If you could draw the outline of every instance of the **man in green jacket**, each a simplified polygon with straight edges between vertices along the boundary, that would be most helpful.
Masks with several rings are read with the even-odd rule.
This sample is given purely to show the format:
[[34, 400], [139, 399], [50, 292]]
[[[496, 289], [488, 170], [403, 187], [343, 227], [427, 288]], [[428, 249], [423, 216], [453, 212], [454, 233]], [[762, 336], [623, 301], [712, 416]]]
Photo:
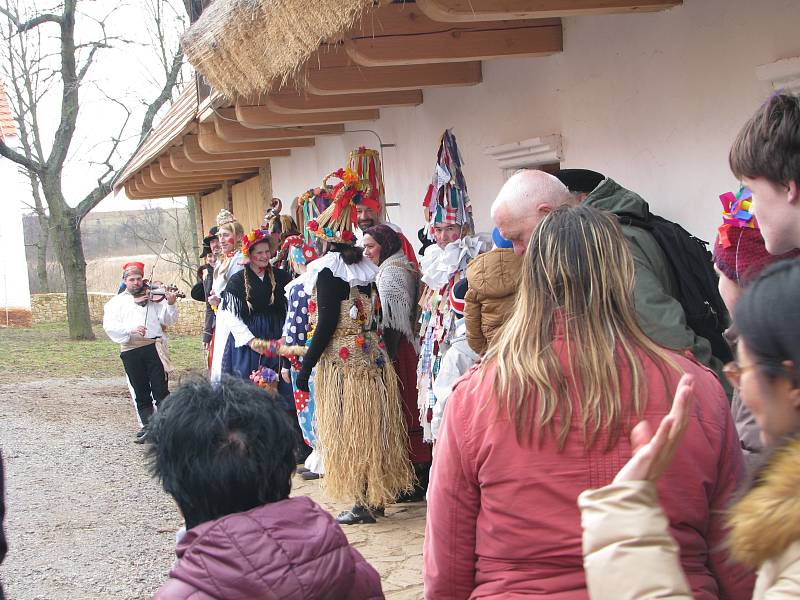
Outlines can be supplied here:
[[[492, 217], [502, 236], [511, 241], [516, 254], [523, 255], [538, 223], [553, 209], [563, 204], [577, 204], [581, 202], [598, 209], [620, 215], [625, 214], [646, 219], [649, 213], [649, 206], [639, 195], [622, 187], [613, 180], [593, 171], [572, 169], [560, 171], [557, 177], [541, 171], [527, 170], [516, 173], [504, 184], [492, 206]], [[677, 350], [690, 349], [696, 359], [720, 375], [722, 370], [722, 362], [711, 355], [711, 344], [688, 327], [682, 306], [677, 299], [677, 285], [664, 253], [651, 233], [642, 228], [623, 224], [622, 229], [634, 259], [635, 269], [634, 300], [641, 327], [647, 335], [660, 344]]]

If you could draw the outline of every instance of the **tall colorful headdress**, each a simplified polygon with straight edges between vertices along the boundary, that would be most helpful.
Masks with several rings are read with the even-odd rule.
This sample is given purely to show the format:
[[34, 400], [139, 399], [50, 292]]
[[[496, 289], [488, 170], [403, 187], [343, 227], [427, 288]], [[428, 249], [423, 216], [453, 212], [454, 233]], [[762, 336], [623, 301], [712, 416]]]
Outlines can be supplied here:
[[315, 247], [305, 242], [300, 235], [294, 235], [286, 238], [281, 248], [280, 255], [281, 259], [287, 259], [292, 269], [296, 271], [298, 266], [305, 265], [319, 257], [318, 253]]
[[296, 221], [306, 243], [315, 243], [308, 226], [309, 222], [317, 220], [320, 215], [329, 207], [332, 199], [328, 189], [323, 187], [318, 187], [307, 191], [296, 199]]
[[362, 198], [362, 205], [367, 205], [378, 214], [385, 218], [385, 192], [379, 151], [362, 146], [350, 152], [348, 163], [348, 169], [356, 174], [359, 180], [368, 182], [372, 188], [369, 195]]
[[221, 226], [227, 224], [236, 222], [236, 219], [232, 213], [226, 209], [221, 209], [216, 218], [217, 226]]
[[311, 234], [322, 240], [336, 243], [353, 244], [355, 240], [353, 229], [357, 219], [356, 208], [365, 198], [369, 198], [372, 192], [371, 185], [367, 181], [359, 180], [357, 175], [351, 170], [340, 169], [327, 176], [323, 182], [323, 187], [328, 188], [328, 179], [337, 178], [342, 181], [330, 190], [331, 204], [317, 219], [308, 222], [307, 227]]
[[437, 223], [464, 225], [468, 225], [471, 231], [473, 226], [472, 213], [465, 179], [462, 170], [463, 161], [458, 148], [455, 136], [448, 128], [442, 136], [437, 156], [437, 162], [432, 179], [423, 203], [429, 238], [432, 236], [433, 225]]

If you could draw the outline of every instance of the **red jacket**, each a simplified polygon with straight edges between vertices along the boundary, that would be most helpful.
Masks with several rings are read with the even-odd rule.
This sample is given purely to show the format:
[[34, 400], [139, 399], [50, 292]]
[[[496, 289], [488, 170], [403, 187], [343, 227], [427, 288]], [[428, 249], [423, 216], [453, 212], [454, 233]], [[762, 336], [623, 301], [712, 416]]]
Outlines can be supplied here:
[[243, 513], [237, 513], [199, 525], [189, 530], [177, 546], [176, 552], [179, 560], [170, 572], [170, 578], [153, 596], [154, 600], [373, 600], [384, 599], [378, 574], [348, 542], [343, 532], [329, 514], [307, 497], [297, 497], [262, 506]]
[[[607, 438], [602, 434], [592, 448], [585, 451], [580, 428], [580, 414], [576, 402], [571, 430], [564, 450], [559, 452], [552, 436], [536, 438], [530, 446], [518, 445], [513, 424], [505, 415], [497, 416], [492, 388], [494, 374], [490, 371], [481, 384], [475, 369], [459, 380], [447, 404], [442, 431], [436, 445], [428, 495], [428, 514], [424, 547], [424, 579], [427, 598], [439, 600], [476, 598], [503, 599], [544, 596], [552, 600], [588, 600], [582, 561], [582, 533], [577, 497], [585, 489], [606, 486], [631, 455], [628, 426], [610, 451], [604, 452]], [[743, 475], [743, 459], [726, 397], [714, 374], [697, 363], [676, 354], [674, 358], [685, 372], [694, 374], [697, 401], [681, 445], [671, 465], [658, 482], [659, 497], [670, 520], [671, 532], [681, 547], [681, 561], [697, 600], [738, 599], [750, 598], [753, 582], [750, 572], [726, 562], [727, 555], [720, 547], [724, 537], [722, 512]], [[655, 428], [671, 404], [678, 375], [670, 373], [669, 390], [665, 389], [659, 369], [651, 362], [644, 359], [648, 385], [648, 401], [644, 416]], [[621, 389], [626, 389], [629, 372], [620, 368]], [[630, 400], [625, 397], [622, 408], [629, 408]]]

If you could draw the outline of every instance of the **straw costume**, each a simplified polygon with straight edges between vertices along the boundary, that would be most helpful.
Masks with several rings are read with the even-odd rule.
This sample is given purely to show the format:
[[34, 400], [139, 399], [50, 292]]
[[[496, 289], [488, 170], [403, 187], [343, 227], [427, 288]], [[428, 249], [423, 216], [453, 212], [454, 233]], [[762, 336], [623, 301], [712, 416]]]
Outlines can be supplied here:
[[448, 128], [442, 136], [432, 180], [423, 203], [428, 237], [432, 239], [435, 224], [456, 225], [462, 226], [462, 237], [443, 248], [436, 244], [427, 248], [421, 262], [423, 288], [420, 299], [421, 314], [419, 334], [422, 341], [417, 369], [418, 379], [418, 405], [426, 441], [433, 442], [431, 421], [436, 399], [433, 390], [433, 384], [438, 374], [442, 358], [449, 348], [457, 324], [449, 305], [452, 286], [465, 277], [468, 262], [489, 247], [488, 242], [479, 237], [471, 237], [467, 234], [473, 230], [471, 208], [465, 180], [461, 169], [463, 162], [458, 149], [455, 137]]
[[377, 266], [361, 256], [361, 251], [353, 246], [355, 238], [352, 230], [356, 207], [364, 192], [369, 193], [369, 184], [358, 180], [354, 172], [340, 170], [325, 179], [335, 176], [343, 180], [332, 190], [333, 202], [317, 220], [308, 223], [309, 230], [317, 237], [329, 243], [331, 248], [328, 254], [309, 265], [303, 289], [312, 295], [309, 305], [311, 340], [297, 380], [298, 390], [308, 391], [308, 380], [312, 369], [316, 367], [315, 388], [318, 441], [324, 455], [326, 472], [324, 481], [326, 492], [335, 499], [355, 499], [356, 505], [336, 518], [341, 523], [375, 522], [374, 513], [412, 487], [413, 475], [407, 453], [407, 438], [396, 374], [375, 331], [371, 330], [373, 307], [370, 287], [378, 271]]

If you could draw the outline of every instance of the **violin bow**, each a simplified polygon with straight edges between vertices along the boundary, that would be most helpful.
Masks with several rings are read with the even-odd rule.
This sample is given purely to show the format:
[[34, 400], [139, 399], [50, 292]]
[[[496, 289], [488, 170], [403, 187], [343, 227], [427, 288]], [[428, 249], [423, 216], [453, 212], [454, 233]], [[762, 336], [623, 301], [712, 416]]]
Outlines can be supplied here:
[[[167, 238], [164, 238], [161, 248], [158, 253], [151, 268], [151, 272], [149, 280], [149, 284], [151, 285], [153, 280], [156, 266], [159, 261], [167, 243]], [[149, 311], [149, 307], [151, 303], [149, 297], [146, 306], [145, 318], [144, 323], [145, 329], [145, 333], [147, 333], [147, 322]]]

